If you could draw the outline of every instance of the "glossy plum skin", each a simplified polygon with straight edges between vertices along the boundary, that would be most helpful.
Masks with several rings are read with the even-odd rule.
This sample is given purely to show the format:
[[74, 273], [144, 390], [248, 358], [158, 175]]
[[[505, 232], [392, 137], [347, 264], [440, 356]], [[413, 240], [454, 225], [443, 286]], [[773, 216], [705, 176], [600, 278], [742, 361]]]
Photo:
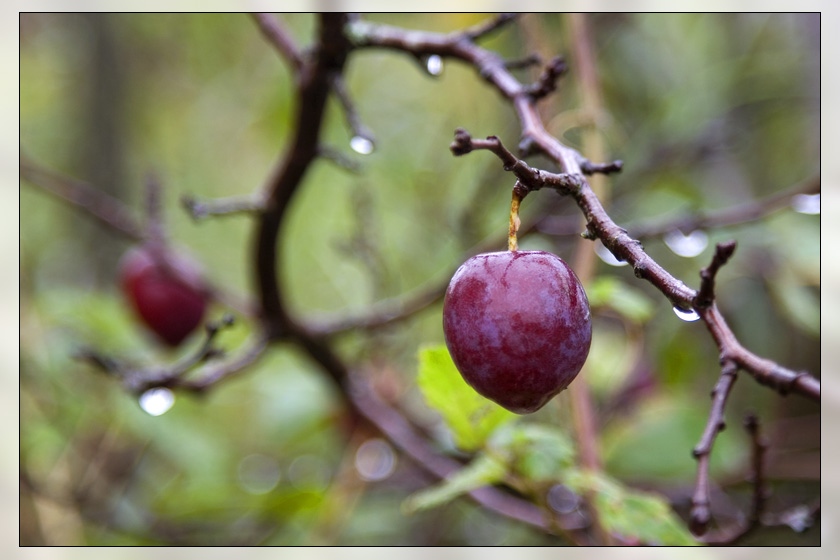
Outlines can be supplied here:
[[473, 256], [459, 268], [450, 282], [444, 301], [443, 326], [447, 345], [456, 366], [467, 383], [483, 396], [516, 413], [523, 414], [535, 412], [573, 381], [587, 358], [591, 341], [591, 323], [588, 299], [575, 274], [558, 256], [542, 251], [506, 251]]
[[191, 261], [182, 256], [167, 252], [165, 256], [157, 255], [146, 247], [137, 247], [129, 250], [120, 261], [119, 272], [121, 287], [142, 321], [166, 344], [173, 347], [177, 346], [201, 323], [208, 301], [205, 291], [201, 287], [201, 282], [197, 266]]

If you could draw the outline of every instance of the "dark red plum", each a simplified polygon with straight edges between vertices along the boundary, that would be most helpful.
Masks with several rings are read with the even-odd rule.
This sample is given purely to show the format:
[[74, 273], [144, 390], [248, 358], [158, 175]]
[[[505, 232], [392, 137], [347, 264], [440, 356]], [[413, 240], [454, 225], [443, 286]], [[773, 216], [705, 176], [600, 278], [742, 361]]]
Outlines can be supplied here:
[[119, 271], [122, 288], [143, 322], [169, 346], [178, 346], [201, 322], [209, 299], [203, 287], [197, 265], [184, 256], [167, 251], [154, 251], [144, 246], [130, 249], [121, 260]]
[[483, 396], [516, 413], [523, 414], [535, 412], [570, 384], [580, 371], [588, 355], [591, 339], [591, 324], [588, 300], [581, 284], [569, 266], [557, 256], [543, 251], [505, 251], [478, 255], [467, 260], [455, 273], [446, 292], [443, 315], [443, 325], [446, 342], [455, 365], [467, 383]]

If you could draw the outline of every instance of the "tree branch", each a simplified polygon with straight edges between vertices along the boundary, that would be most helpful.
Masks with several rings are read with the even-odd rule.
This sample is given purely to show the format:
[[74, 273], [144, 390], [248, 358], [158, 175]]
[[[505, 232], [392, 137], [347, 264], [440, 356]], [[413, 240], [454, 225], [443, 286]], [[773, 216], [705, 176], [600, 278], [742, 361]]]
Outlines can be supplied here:
[[289, 62], [295, 72], [299, 73], [302, 69], [304, 62], [303, 58], [284, 26], [274, 17], [270, 14], [266, 13], [254, 13], [252, 16], [266, 39], [276, 48], [283, 58]]
[[145, 229], [130, 210], [124, 203], [87, 183], [65, 177], [39, 166], [25, 156], [20, 155], [20, 174], [23, 179], [52, 195], [71, 203], [75, 207], [84, 211], [89, 215], [115, 231], [132, 240], [143, 240], [146, 235]]
[[257, 214], [263, 210], [264, 206], [261, 200], [256, 196], [252, 195], [240, 196], [236, 196], [214, 199], [202, 199], [189, 195], [185, 195], [181, 197], [182, 205], [192, 218], [197, 221], [212, 216], [218, 216], [240, 214], [252, 215]]
[[695, 309], [708, 327], [721, 352], [722, 359], [731, 359], [741, 368], [751, 374], [760, 383], [771, 387], [783, 394], [795, 392], [819, 402], [820, 382], [806, 372], [793, 372], [767, 359], [759, 357], [745, 349], [739, 342], [714, 304], [704, 307], [697, 306], [697, 292], [674, 277], [651, 258], [642, 248], [640, 242], [630, 237], [625, 230], [613, 222], [582, 175], [566, 173], [556, 174], [533, 168], [517, 158], [494, 136], [484, 140], [473, 140], [464, 129], [458, 129], [455, 135], [452, 150], [455, 155], [462, 155], [476, 149], [486, 149], [497, 155], [506, 169], [512, 172], [528, 189], [533, 190], [549, 187], [573, 198], [586, 217], [588, 233], [600, 239], [616, 258], [632, 265], [636, 276], [650, 282], [679, 309]]
[[277, 239], [281, 223], [289, 204], [311, 163], [319, 154], [319, 138], [328, 96], [331, 89], [330, 78], [343, 69], [350, 46], [342, 30], [348, 18], [342, 14], [321, 14], [318, 45], [312, 61], [305, 66], [301, 74], [298, 91], [298, 108], [293, 143], [268, 181], [265, 191], [265, 208], [260, 215], [255, 244], [255, 279], [260, 297], [262, 317], [266, 323], [268, 334], [274, 338], [288, 333], [290, 321], [283, 302], [277, 273], [278, 251]]
[[694, 449], [693, 454], [698, 463], [697, 476], [690, 515], [690, 528], [695, 535], [701, 535], [706, 532], [711, 518], [709, 491], [709, 463], [712, 447], [718, 434], [725, 429], [724, 413], [726, 402], [736, 380], [738, 368], [734, 362], [726, 362], [722, 368], [720, 377], [712, 392], [713, 403], [705, 429], [700, 441]]

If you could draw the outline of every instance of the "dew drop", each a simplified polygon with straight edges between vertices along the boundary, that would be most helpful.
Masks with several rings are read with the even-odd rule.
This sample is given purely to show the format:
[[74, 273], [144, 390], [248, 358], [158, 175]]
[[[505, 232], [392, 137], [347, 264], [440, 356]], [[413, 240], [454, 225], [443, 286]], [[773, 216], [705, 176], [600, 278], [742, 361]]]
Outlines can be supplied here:
[[664, 235], [664, 240], [667, 246], [676, 254], [680, 256], [690, 258], [700, 255], [708, 245], [708, 236], [703, 230], [697, 230], [690, 232], [687, 236], [678, 230], [674, 230]]
[[791, 198], [791, 207], [797, 212], [805, 214], [820, 214], [820, 194], [806, 195], [808, 194], [799, 194]]
[[175, 398], [174, 394], [170, 389], [160, 387], [151, 389], [143, 393], [139, 399], [139, 405], [144, 411], [153, 416], [159, 416], [167, 412], [173, 406]]
[[595, 240], [595, 250], [598, 256], [607, 264], [613, 266], [624, 266], [628, 264], [627, 262], [622, 260], [618, 260], [603, 244], [600, 240]]
[[355, 457], [355, 466], [361, 478], [368, 481], [375, 481], [382, 480], [391, 475], [394, 470], [396, 462], [394, 452], [390, 445], [383, 440], [378, 438], [374, 438], [366, 441], [359, 448]]
[[373, 152], [374, 148], [373, 142], [369, 139], [362, 136], [354, 136], [350, 141], [350, 145], [353, 150], [358, 153], [363, 155], [367, 155]]
[[700, 319], [700, 315], [694, 310], [686, 310], [676, 306], [672, 308], [674, 312], [682, 321], [691, 322], [696, 321]]
[[430, 55], [426, 60], [426, 68], [429, 74], [433, 76], [438, 76], [442, 74], [443, 68], [443, 62], [442, 58], [438, 55]]

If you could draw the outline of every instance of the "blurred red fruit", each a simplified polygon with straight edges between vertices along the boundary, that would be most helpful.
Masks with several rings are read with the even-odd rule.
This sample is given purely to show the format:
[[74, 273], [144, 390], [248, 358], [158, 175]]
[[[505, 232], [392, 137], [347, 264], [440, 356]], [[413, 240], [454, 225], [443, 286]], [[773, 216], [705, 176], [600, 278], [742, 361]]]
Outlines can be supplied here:
[[131, 248], [120, 261], [119, 270], [121, 287], [142, 320], [161, 340], [170, 346], [176, 347], [201, 324], [208, 300], [207, 292], [203, 289], [198, 265], [185, 257], [165, 250], [155, 251], [146, 246]]

